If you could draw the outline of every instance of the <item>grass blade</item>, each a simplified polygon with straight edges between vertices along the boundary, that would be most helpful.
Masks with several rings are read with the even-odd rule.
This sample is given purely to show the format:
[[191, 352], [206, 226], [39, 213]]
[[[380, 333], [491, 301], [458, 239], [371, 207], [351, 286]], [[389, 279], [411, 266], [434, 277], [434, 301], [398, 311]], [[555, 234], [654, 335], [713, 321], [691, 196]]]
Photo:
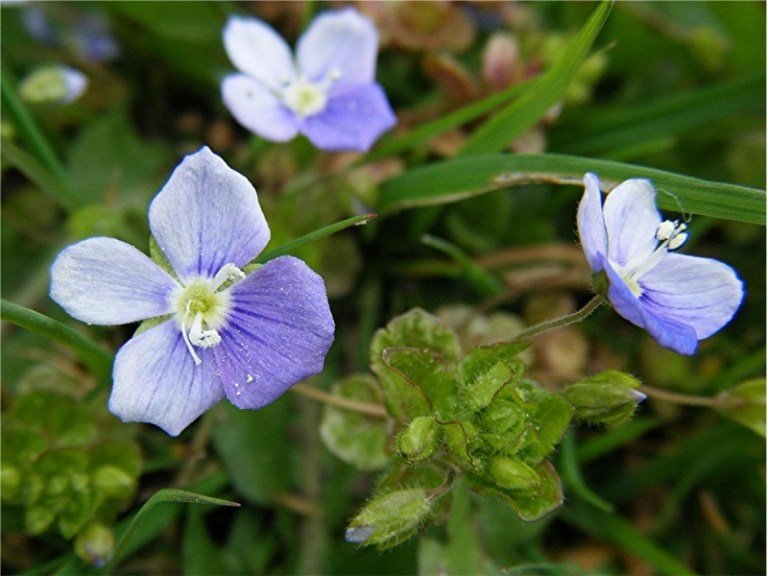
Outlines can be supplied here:
[[689, 213], [755, 224], [765, 224], [765, 191], [737, 185], [707, 181], [655, 169], [618, 162], [552, 154], [526, 155], [493, 154], [455, 159], [411, 170], [383, 183], [378, 208], [384, 215], [413, 207], [447, 204], [509, 186], [536, 183], [549, 183], [581, 186], [583, 174], [589, 171], [596, 172], [605, 186], [609, 188], [628, 178], [638, 177], [651, 179], [657, 188], [668, 194], [658, 194], [657, 199], [660, 208], [679, 211], [680, 205]]
[[565, 48], [561, 57], [554, 65], [528, 88], [518, 99], [495, 115], [477, 129], [467, 141], [461, 151], [461, 155], [486, 154], [502, 150], [515, 138], [534, 126], [549, 109], [561, 99], [571, 81], [575, 77], [588, 54], [596, 37], [610, 13], [612, 2], [604, 0], [595, 10], [583, 28]]

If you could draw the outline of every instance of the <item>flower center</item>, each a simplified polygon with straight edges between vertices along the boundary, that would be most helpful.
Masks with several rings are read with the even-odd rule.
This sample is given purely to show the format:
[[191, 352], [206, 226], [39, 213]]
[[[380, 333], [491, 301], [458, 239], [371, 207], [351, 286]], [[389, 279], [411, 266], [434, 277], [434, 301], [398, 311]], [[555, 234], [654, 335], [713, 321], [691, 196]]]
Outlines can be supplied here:
[[302, 119], [316, 114], [324, 110], [328, 102], [328, 93], [331, 87], [341, 76], [341, 71], [334, 69], [327, 74], [325, 78], [319, 82], [311, 82], [301, 77], [288, 83], [286, 87], [282, 90], [281, 97], [284, 104], [298, 115]]
[[624, 267], [618, 267], [618, 272], [633, 295], [639, 298], [643, 292], [638, 280], [663, 259], [667, 252], [676, 250], [683, 246], [688, 237], [686, 224], [678, 221], [672, 221], [666, 220], [659, 225], [655, 233], [655, 239], [660, 242], [656, 249], [646, 258], [630, 266]]
[[230, 308], [230, 301], [228, 289], [232, 282], [244, 278], [243, 272], [233, 264], [225, 264], [212, 279], [200, 277], [190, 281], [179, 291], [174, 300], [174, 310], [186, 345], [196, 365], [202, 364], [194, 347], [207, 348], [218, 345], [221, 341], [221, 337], [218, 331], [224, 324]]

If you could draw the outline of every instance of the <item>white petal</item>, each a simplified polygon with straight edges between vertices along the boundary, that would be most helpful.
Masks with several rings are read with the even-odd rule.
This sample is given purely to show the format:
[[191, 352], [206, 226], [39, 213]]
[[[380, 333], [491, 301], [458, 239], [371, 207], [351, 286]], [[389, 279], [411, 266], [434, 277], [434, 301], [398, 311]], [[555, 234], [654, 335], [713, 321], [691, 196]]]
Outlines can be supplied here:
[[579, 205], [577, 217], [578, 229], [581, 244], [590, 267], [594, 271], [599, 271], [602, 267], [600, 255], [607, 255], [607, 240], [598, 178], [595, 174], [587, 173], [584, 177], [585, 190]]
[[655, 237], [656, 230], [661, 222], [661, 217], [655, 205], [655, 191], [649, 180], [641, 179], [630, 179], [622, 183], [610, 192], [604, 204], [603, 211], [608, 240], [609, 258], [626, 269], [646, 259], [654, 250], [658, 243]]
[[668, 253], [661, 262], [640, 278], [639, 282], [643, 291], [641, 301], [666, 317], [690, 326], [695, 330], [698, 339], [706, 338], [719, 330], [730, 321], [742, 302], [744, 292], [742, 284], [731, 267], [717, 260], [674, 253]]
[[258, 19], [242, 17], [231, 17], [227, 23], [223, 33], [224, 46], [231, 61], [239, 70], [251, 76], [273, 89], [277, 89], [296, 78], [291, 51], [289, 47], [280, 35], [268, 25]]
[[252, 132], [270, 141], [285, 142], [295, 137], [298, 131], [298, 122], [294, 112], [290, 110], [268, 89], [262, 84], [250, 77], [243, 74], [235, 74], [226, 77], [222, 84], [222, 95], [224, 103], [238, 122]]
[[51, 298], [63, 307], [71, 316], [88, 323], [104, 325], [125, 324], [169, 313], [173, 310], [169, 296], [178, 285], [168, 274], [133, 246], [112, 238], [99, 237], [85, 240], [68, 247], [59, 254], [51, 268]]
[[194, 277], [212, 278], [225, 264], [233, 264], [239, 268], [243, 267], [260, 253], [269, 240], [270, 231], [260, 207], [255, 189], [245, 177], [230, 168], [222, 159], [204, 146], [200, 151], [184, 158], [150, 205], [149, 214], [150, 227], [158, 245], [183, 283]]
[[145, 422], [157, 425], [173, 436], [177, 435], [198, 417], [225, 396], [220, 380], [215, 374], [216, 364], [211, 350], [198, 350], [203, 361], [199, 366], [195, 364], [187, 349], [175, 320], [170, 320], [162, 324], [147, 330], [131, 339], [117, 353], [113, 373], [113, 387], [109, 402], [109, 410], [125, 422]]
[[372, 22], [353, 8], [347, 8], [334, 12], [327, 12], [317, 17], [299, 40], [297, 48], [297, 58], [300, 70], [306, 79], [316, 82], [322, 81], [329, 77], [338, 77], [330, 94], [340, 93], [354, 87], [373, 82], [375, 77], [376, 58], [378, 46], [378, 34]]

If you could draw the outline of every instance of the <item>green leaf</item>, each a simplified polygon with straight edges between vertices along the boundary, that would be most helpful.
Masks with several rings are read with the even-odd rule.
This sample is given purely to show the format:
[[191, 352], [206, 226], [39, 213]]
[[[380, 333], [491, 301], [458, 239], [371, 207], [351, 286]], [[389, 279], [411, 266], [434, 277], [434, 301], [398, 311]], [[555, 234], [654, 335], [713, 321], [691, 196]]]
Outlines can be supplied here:
[[493, 110], [510, 100], [519, 96], [531, 81], [527, 81], [496, 93], [421, 125], [404, 135], [388, 137], [384, 140], [371, 152], [362, 158], [359, 163], [370, 163], [416, 147], [429, 139], [459, 127]]
[[110, 377], [112, 362], [112, 355], [104, 349], [77, 332], [65, 325], [42, 314], [2, 299], [0, 306], [0, 315], [2, 319], [32, 331], [68, 346], [93, 373], [102, 380], [106, 380]]
[[[284, 432], [290, 424], [292, 412], [291, 398], [285, 396], [277, 401], [257, 411], [249, 410], [241, 410], [228, 403], [224, 403], [218, 407], [219, 412], [213, 415], [222, 417], [213, 428], [212, 436], [214, 448], [222, 460], [237, 491], [250, 501], [262, 505], [271, 504], [275, 495], [291, 489], [294, 482], [292, 461], [291, 441]], [[265, 431], [270, 433], [270, 441], [253, 443], [255, 438], [264, 437]]]
[[[338, 408], [331, 405], [326, 405], [320, 426], [320, 436], [327, 448], [335, 455], [343, 461], [365, 471], [382, 469], [389, 464], [390, 456], [387, 451], [388, 433], [389, 424], [385, 421], [373, 419], [351, 411]], [[365, 374], [351, 375], [334, 385], [331, 392], [335, 396], [370, 403], [382, 404], [381, 392], [375, 379]]]
[[90, 414], [84, 405], [79, 404], [71, 397], [51, 391], [38, 390], [17, 397], [10, 411], [5, 417], [19, 424], [39, 432], [50, 439], [51, 447], [63, 448], [68, 447], [83, 447], [95, 437], [96, 430]]
[[462, 381], [461, 401], [472, 413], [489, 405], [498, 391], [504, 386], [523, 373], [524, 363], [516, 357], [528, 347], [529, 343], [500, 343], [494, 345], [478, 347], [463, 358], [459, 366], [459, 370]]
[[377, 216], [374, 214], [367, 214], [352, 217], [318, 229], [277, 248], [269, 250], [259, 256], [246, 266], [254, 264], [262, 264], [272, 259], [282, 255], [289, 254], [297, 248], [305, 244], [328, 236], [354, 226], [361, 226], [366, 224]]
[[144, 504], [136, 514], [131, 522], [122, 534], [116, 547], [115, 552], [107, 567], [107, 573], [111, 574], [117, 566], [117, 562], [122, 552], [143, 519], [155, 506], [162, 503], [173, 502], [199, 504], [206, 504], [219, 506], [240, 507], [239, 503], [178, 489], [166, 488], [158, 491], [148, 500]]
[[712, 123], [745, 113], [763, 113], [765, 108], [765, 75], [756, 77], [743, 78], [713, 86], [665, 97], [633, 107], [622, 106], [609, 111], [601, 107], [592, 112], [579, 110], [570, 122], [564, 118], [565, 125], [559, 125], [550, 138], [550, 149], [572, 154], [602, 156], [607, 155], [612, 156], [621, 151], [699, 127], [709, 127]]
[[766, 379], [758, 378], [743, 383], [718, 395], [716, 402], [717, 409], [726, 416], [751, 429], [762, 437], [766, 438]]
[[765, 191], [747, 187], [707, 181], [649, 168], [610, 161], [551, 154], [523, 155], [496, 154], [455, 159], [413, 169], [383, 183], [381, 189], [379, 211], [388, 214], [410, 208], [451, 203], [510, 186], [538, 183], [581, 186], [583, 175], [590, 171], [597, 173], [606, 187], [611, 187], [629, 178], [649, 178], [662, 193], [657, 195], [657, 202], [660, 208], [679, 211], [681, 205], [687, 213], [765, 225]]
[[388, 323], [386, 328], [380, 329], [374, 334], [370, 350], [370, 359], [371, 369], [379, 377], [388, 410], [393, 417], [401, 421], [429, 414], [432, 407], [430, 399], [420, 383], [413, 380], [420, 371], [434, 369], [439, 363], [446, 373], [456, 364], [459, 354], [459, 345], [455, 333], [426, 312], [416, 309], [395, 318]]
[[552, 454], [556, 445], [564, 435], [571, 421], [573, 413], [573, 408], [566, 399], [556, 394], [547, 394], [536, 403], [530, 418], [532, 429], [527, 440], [527, 445], [523, 451], [525, 460], [532, 463], [537, 463]]
[[473, 133], [461, 150], [461, 155], [474, 155], [500, 151], [514, 139], [536, 124], [549, 109], [562, 98], [571, 81], [575, 78], [595, 39], [610, 13], [612, 2], [605, 0], [596, 9], [582, 29], [564, 49], [560, 58], [548, 71], [532, 84], [517, 100], [495, 115]]

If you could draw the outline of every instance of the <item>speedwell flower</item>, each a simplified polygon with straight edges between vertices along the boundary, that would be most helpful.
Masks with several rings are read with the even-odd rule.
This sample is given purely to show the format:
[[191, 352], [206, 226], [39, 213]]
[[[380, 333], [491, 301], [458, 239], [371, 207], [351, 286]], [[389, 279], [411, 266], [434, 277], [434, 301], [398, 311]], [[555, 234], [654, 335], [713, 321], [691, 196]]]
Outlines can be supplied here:
[[378, 35], [373, 23], [351, 7], [335, 12], [325, 13], [316, 18], [298, 41], [295, 60], [288, 45], [270, 26], [255, 18], [231, 17], [223, 33], [224, 46], [230, 59], [240, 72], [226, 77], [221, 85], [224, 102], [238, 122], [251, 131], [266, 139], [281, 142], [288, 141], [302, 132], [316, 147], [327, 150], [368, 150], [379, 135], [393, 126], [396, 119], [382, 88], [375, 81]]
[[254, 189], [245, 177], [229, 168], [222, 159], [205, 147], [183, 160], [149, 206], [150, 230], [167, 263], [160, 265], [132, 246], [115, 239], [103, 237], [87, 239], [62, 250], [52, 266], [51, 297], [72, 316], [89, 324], [118, 325], [154, 318], [153, 326], [137, 332], [116, 354], [109, 409], [124, 421], [151, 422], [174, 436], [225, 396], [239, 408], [260, 408], [273, 401], [295, 383], [322, 370], [325, 355], [333, 340], [334, 326], [323, 280], [302, 261], [290, 256], [275, 258], [246, 276], [241, 270], [263, 250], [271, 236]]
[[674, 253], [687, 239], [686, 225], [677, 221], [663, 221], [655, 205], [655, 191], [649, 180], [629, 179], [612, 190], [602, 207], [598, 178], [589, 172], [584, 178], [585, 191], [578, 209], [578, 230], [587, 261], [594, 273], [604, 272], [608, 280], [607, 298], [619, 314], [636, 325], [646, 329], [660, 344], [682, 354], [694, 354], [699, 340], [709, 337], [731, 320], [743, 299], [743, 286], [731, 267], [717, 260]]

